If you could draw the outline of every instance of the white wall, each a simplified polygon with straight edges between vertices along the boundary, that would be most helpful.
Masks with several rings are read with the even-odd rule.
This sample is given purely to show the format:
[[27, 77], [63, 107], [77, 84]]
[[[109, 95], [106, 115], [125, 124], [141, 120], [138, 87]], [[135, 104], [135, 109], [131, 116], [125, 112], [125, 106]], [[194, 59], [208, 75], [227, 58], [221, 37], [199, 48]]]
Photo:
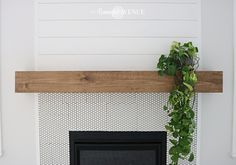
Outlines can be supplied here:
[[2, 0], [1, 13], [2, 36], [1, 65], [2, 78], [1, 79], [2, 94], [1, 101], [2, 118], [3, 136], [3, 156], [0, 160], [0, 165], [36, 165], [36, 147], [35, 136], [34, 99], [33, 95], [29, 94], [25, 95], [14, 93], [14, 71], [19, 70], [31, 70], [34, 68], [33, 51], [33, 0]]
[[[33, 25], [34, 21], [33, 0], [2, 0], [1, 10], [2, 24], [2, 48], [1, 52], [2, 56], [1, 66], [2, 78], [2, 106], [1, 104], [3, 121], [3, 143], [4, 155], [0, 160], [0, 165], [36, 165], [36, 150], [34, 98], [32, 94], [14, 94], [14, 70], [30, 70], [34, 69], [33, 48]], [[211, 70], [224, 70], [224, 94], [203, 94], [202, 109], [201, 160], [201, 165], [236, 165], [236, 160], [230, 157], [231, 146], [232, 114], [232, 78], [233, 74], [232, 70], [233, 66], [232, 21], [232, 0], [202, 0], [202, 14], [203, 40], [202, 44], [203, 52], [202, 65], [204, 69]]]
[[233, 110], [232, 106], [233, 88], [233, 28], [233, 0], [202, 0], [202, 65], [202, 69], [215, 70], [224, 70], [224, 94], [203, 94], [202, 101], [202, 116], [201, 139], [201, 165], [236, 165], [236, 159], [231, 159], [232, 131], [232, 114]]

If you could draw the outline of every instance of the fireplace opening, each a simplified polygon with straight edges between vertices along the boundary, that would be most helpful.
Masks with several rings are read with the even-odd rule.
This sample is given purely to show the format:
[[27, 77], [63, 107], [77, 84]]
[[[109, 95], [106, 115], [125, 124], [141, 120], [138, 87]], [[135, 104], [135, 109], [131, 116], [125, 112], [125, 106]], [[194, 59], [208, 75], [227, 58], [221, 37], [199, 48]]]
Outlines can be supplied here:
[[104, 132], [98, 131], [92, 132], [88, 131], [69, 131], [70, 145], [70, 165], [166, 165], [166, 156], [167, 140], [167, 136], [166, 132]]

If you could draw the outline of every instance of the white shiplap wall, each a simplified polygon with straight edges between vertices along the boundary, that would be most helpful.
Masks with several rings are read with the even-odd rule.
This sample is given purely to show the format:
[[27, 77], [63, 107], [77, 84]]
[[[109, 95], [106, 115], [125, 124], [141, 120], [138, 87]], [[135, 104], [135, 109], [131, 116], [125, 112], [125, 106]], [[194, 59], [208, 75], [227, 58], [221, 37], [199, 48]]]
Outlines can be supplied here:
[[[138, 70], [154, 70], [158, 58], [161, 53], [168, 53], [171, 42], [175, 40], [183, 42], [188, 41], [192, 41], [198, 45], [200, 34], [200, 0], [108, 0], [36, 0], [36, 46], [35, 52], [37, 69], [44, 70]], [[135, 9], [142, 10], [143, 13], [138, 15], [133, 14], [129, 15], [125, 15], [120, 19], [116, 19], [110, 14], [99, 15], [98, 11], [101, 9], [104, 11], [111, 11], [118, 7], [122, 9]]]

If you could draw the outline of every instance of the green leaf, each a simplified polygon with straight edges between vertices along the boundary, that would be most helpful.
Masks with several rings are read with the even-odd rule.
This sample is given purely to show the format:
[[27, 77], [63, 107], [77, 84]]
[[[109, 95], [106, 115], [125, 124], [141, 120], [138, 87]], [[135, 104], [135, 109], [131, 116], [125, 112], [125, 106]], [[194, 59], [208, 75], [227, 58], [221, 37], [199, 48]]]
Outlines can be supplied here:
[[189, 157], [188, 161], [191, 162], [194, 160], [194, 154], [192, 152]]
[[174, 162], [178, 162], [179, 156], [177, 155], [173, 155], [171, 158], [172, 161]]
[[176, 140], [170, 139], [170, 141], [173, 145], [177, 145], [178, 143], [178, 141]]
[[168, 65], [167, 74], [172, 76], [176, 74], [176, 66], [174, 64], [170, 64]]
[[190, 143], [188, 139], [186, 138], [182, 138], [180, 141], [180, 145], [185, 146], [191, 145], [190, 144]]
[[164, 111], [167, 111], [168, 109], [168, 108], [165, 104], [163, 107]]
[[182, 69], [182, 74], [183, 74], [187, 72], [189, 72], [190, 69], [189, 66], [184, 66]]
[[181, 131], [180, 134], [180, 136], [184, 137], [188, 136], [188, 133], [185, 131]]
[[172, 146], [169, 151], [169, 154], [174, 155], [176, 152], [176, 147], [174, 146]]
[[191, 84], [195, 84], [197, 81], [197, 77], [195, 73], [193, 72], [192, 72], [189, 77], [191, 82]]
[[193, 91], [193, 87], [191, 85], [184, 82], [182, 83], [190, 90], [188, 91]]
[[173, 128], [167, 125], [166, 124], [165, 129], [168, 131], [173, 131]]
[[183, 121], [183, 125], [189, 125], [189, 120], [185, 119], [183, 119], [182, 123]]
[[178, 133], [177, 132], [173, 132], [173, 134], [172, 134], [174, 138], [177, 138], [178, 137]]
[[160, 76], [163, 76], [164, 75], [164, 71], [163, 70], [159, 70], [158, 72]]

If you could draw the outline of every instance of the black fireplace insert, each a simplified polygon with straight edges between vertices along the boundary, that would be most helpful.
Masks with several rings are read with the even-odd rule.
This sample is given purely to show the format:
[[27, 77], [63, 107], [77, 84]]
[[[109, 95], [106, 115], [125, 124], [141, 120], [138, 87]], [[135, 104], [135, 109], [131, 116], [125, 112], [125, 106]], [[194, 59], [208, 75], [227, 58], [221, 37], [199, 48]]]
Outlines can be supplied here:
[[70, 143], [70, 165], [166, 165], [166, 160], [167, 136], [166, 132], [105, 132], [97, 131], [93, 132], [81, 131], [69, 131]]

